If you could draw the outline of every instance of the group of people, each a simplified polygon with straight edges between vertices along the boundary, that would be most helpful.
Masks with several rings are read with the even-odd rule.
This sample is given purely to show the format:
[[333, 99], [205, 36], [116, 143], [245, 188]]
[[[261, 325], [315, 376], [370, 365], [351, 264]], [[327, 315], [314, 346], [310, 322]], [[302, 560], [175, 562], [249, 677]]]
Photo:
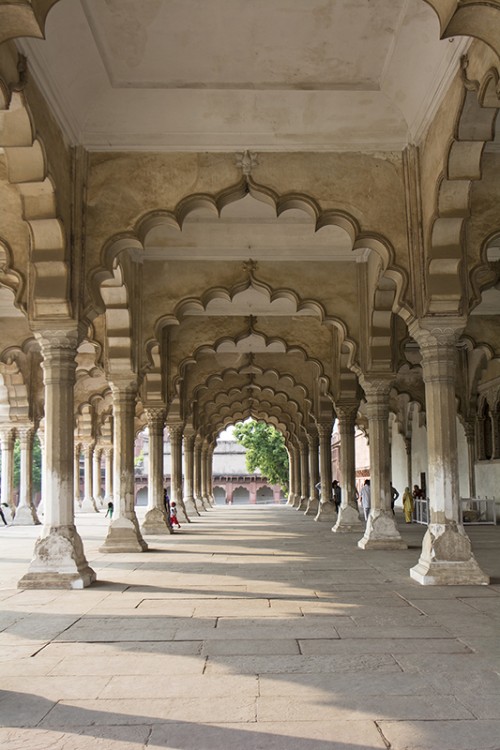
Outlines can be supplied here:
[[[402, 497], [402, 501], [405, 518], [405, 523], [412, 523], [415, 505], [415, 500], [423, 497], [424, 493], [416, 483], [411, 491], [409, 486], [406, 487]], [[365, 519], [367, 522], [371, 506], [371, 494], [370, 479], [366, 479], [364, 484], [361, 490], [360, 501], [363, 511]], [[399, 497], [399, 493], [395, 487], [391, 484], [391, 509], [394, 516], [395, 514], [395, 502]]]

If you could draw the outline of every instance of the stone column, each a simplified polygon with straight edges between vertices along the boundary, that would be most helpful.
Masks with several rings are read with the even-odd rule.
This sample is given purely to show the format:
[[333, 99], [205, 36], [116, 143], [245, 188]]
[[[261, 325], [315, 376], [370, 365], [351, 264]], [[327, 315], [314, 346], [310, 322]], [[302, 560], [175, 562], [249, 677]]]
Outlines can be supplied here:
[[194, 495], [194, 463], [195, 433], [188, 429], [184, 434], [184, 502], [188, 515], [200, 515], [199, 511], [197, 507]]
[[216, 445], [216, 441], [211, 441], [208, 446], [207, 457], [208, 483], [207, 487], [208, 493], [208, 499], [210, 507], [215, 507], [215, 499], [213, 489], [213, 456]]
[[474, 420], [467, 420], [464, 424], [468, 452], [469, 486], [469, 497], [474, 498], [476, 494], [475, 467], [475, 427]]
[[171, 446], [171, 502], [175, 502], [177, 506], [177, 518], [186, 522], [191, 522], [186, 510], [182, 494], [182, 452], [183, 424], [168, 423]]
[[288, 456], [288, 473], [289, 477], [288, 488], [288, 497], [286, 505], [293, 506], [294, 501], [293, 482], [293, 459], [291, 449], [289, 445], [287, 445], [286, 448]]
[[332, 488], [331, 446], [331, 441], [332, 423], [318, 423], [320, 462], [321, 496], [317, 514], [314, 521], [320, 521], [331, 522], [336, 519], [336, 513], [335, 506], [331, 498]]
[[201, 453], [202, 439], [200, 435], [196, 435], [195, 439], [193, 459], [194, 460], [193, 475], [193, 491], [196, 505], [200, 510], [203, 509], [201, 490]]
[[304, 440], [300, 440], [299, 443], [300, 469], [300, 495], [298, 503], [295, 507], [298, 510], [306, 511], [309, 496], [309, 466], [308, 443]]
[[466, 321], [447, 318], [441, 322], [429, 319], [411, 327], [410, 332], [420, 346], [425, 387], [428, 455], [428, 488], [430, 520], [422, 545], [422, 552], [418, 563], [410, 571], [411, 577], [422, 584], [445, 585], [487, 584], [489, 579], [480, 568], [472, 552], [471, 544], [460, 521], [455, 388], [457, 363], [456, 350], [456, 341]]
[[113, 502], [113, 451], [112, 447], [104, 447], [105, 467], [105, 496], [104, 500], [106, 505], [110, 502]]
[[392, 377], [380, 378], [369, 381], [365, 380], [363, 386], [367, 402], [367, 412], [369, 428], [371, 507], [363, 538], [358, 542], [358, 546], [363, 549], [406, 549], [407, 545], [402, 539], [397, 527], [391, 508], [391, 453], [389, 435], [389, 395], [392, 384]]
[[44, 433], [43, 429], [39, 427], [37, 432], [37, 436], [40, 444], [41, 464], [41, 486], [40, 490], [41, 494], [41, 498], [37, 508], [36, 509], [38, 518], [41, 519], [45, 512], [44, 507], [45, 490], [44, 486], [44, 482], [46, 473], [45, 468], [45, 446]]
[[99, 512], [93, 494], [93, 465], [94, 445], [91, 443], [87, 443], [83, 445], [84, 467], [84, 497], [81, 506], [81, 512]]
[[147, 407], [145, 411], [147, 419], [149, 438], [149, 462], [148, 485], [148, 508], [141, 529], [144, 534], [164, 535], [173, 533], [167, 518], [164, 500], [163, 470], [164, 429], [166, 412], [165, 408], [155, 408]]
[[209, 476], [211, 469], [210, 463], [211, 461], [211, 457], [209, 449], [209, 444], [207, 438], [204, 438], [202, 443], [201, 452], [201, 497], [204, 509], [207, 511], [210, 505], [209, 498]]
[[352, 404], [336, 405], [336, 411], [339, 422], [340, 448], [340, 471], [342, 479], [341, 490], [341, 503], [336, 524], [331, 528], [334, 533], [356, 531], [364, 531], [364, 522], [360, 519], [356, 493], [355, 477], [356, 473], [355, 458], [355, 423], [359, 404]]
[[293, 508], [296, 507], [300, 501], [300, 455], [298, 446], [294, 443], [290, 446], [292, 473], [292, 482], [293, 490], [292, 494], [293, 500], [291, 504]]
[[1, 480], [1, 502], [8, 504], [13, 518], [15, 517], [16, 509], [13, 496], [13, 455], [15, 439], [14, 431], [10, 428], [3, 428], [1, 432], [2, 465]]
[[410, 437], [406, 437], [404, 440], [405, 447], [407, 459], [407, 485], [411, 490], [413, 486], [412, 477], [412, 441]]
[[312, 427], [313, 432], [308, 433], [307, 437], [309, 448], [309, 497], [305, 513], [305, 515], [309, 515], [316, 516], [319, 505], [319, 494], [316, 485], [319, 480], [319, 440], [316, 427]]
[[15, 516], [12, 522], [13, 525], [39, 525], [40, 523], [33, 502], [33, 484], [32, 480], [33, 460], [33, 447], [34, 431], [32, 427], [22, 426], [18, 431], [20, 443], [20, 484], [19, 501]]
[[103, 506], [103, 496], [101, 490], [101, 462], [102, 450], [100, 447], [94, 446], [93, 455], [93, 465], [92, 469], [93, 485], [92, 495], [96, 509]]
[[80, 487], [80, 463], [81, 447], [79, 443], [74, 446], [74, 466], [73, 470], [74, 486], [74, 507], [75, 511], [79, 511], [81, 506]]
[[45, 416], [45, 515], [41, 536], [35, 545], [34, 554], [27, 573], [19, 582], [19, 588], [68, 588], [79, 589], [90, 585], [95, 579], [95, 574], [85, 559], [82, 542], [74, 526], [73, 485], [74, 443], [74, 390], [76, 365], [77, 331], [45, 331], [37, 333], [43, 357]]
[[135, 408], [137, 388], [136, 383], [130, 380], [123, 382], [117, 380], [111, 384], [113, 403], [113, 499], [114, 506], [113, 517], [109, 525], [107, 537], [99, 550], [104, 553], [125, 552], [142, 552], [147, 550], [147, 545], [141, 534], [134, 506], [134, 444], [135, 440], [134, 429]]

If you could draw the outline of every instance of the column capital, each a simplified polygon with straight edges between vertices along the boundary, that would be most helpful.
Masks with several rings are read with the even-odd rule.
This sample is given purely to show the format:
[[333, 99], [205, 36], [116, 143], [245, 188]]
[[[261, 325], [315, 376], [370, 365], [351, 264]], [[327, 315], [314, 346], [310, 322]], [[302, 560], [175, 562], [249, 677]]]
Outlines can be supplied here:
[[0, 437], [1, 445], [3, 450], [12, 450], [14, 446], [15, 442], [15, 431], [13, 427], [9, 425], [0, 427]]
[[147, 406], [145, 409], [148, 427], [151, 430], [162, 430], [165, 425], [166, 411], [165, 407], [157, 406], [159, 407], [153, 407]]
[[389, 394], [394, 382], [394, 374], [385, 376], [363, 377], [360, 381], [368, 403], [373, 402], [379, 402], [388, 400]]
[[109, 383], [112, 393], [113, 399], [123, 396], [136, 398], [138, 390], [138, 384], [135, 375], [130, 374], [122, 376], [113, 376]]
[[44, 360], [54, 350], [61, 351], [65, 350], [72, 353], [76, 353], [76, 350], [81, 339], [80, 333], [77, 327], [66, 328], [64, 327], [51, 328], [35, 330], [34, 335], [40, 347]]
[[319, 437], [318, 433], [317, 428], [311, 429], [312, 430], [307, 433], [307, 438], [308, 444], [310, 449], [313, 450], [318, 448], [319, 441]]
[[355, 421], [359, 407], [359, 401], [356, 402], [337, 402], [335, 405], [335, 410], [339, 421]]
[[317, 425], [318, 434], [320, 441], [330, 437], [332, 432], [333, 426], [333, 422], [318, 422]]
[[167, 425], [171, 441], [176, 440], [182, 439], [184, 427], [183, 423], [167, 423]]
[[30, 424], [25, 424], [19, 426], [17, 430], [19, 438], [21, 445], [26, 445], [33, 441], [35, 433], [34, 425]]
[[417, 342], [422, 352], [429, 347], [444, 347], [448, 346], [455, 347], [457, 342], [465, 327], [467, 320], [463, 317], [449, 317], [438, 316], [422, 318], [417, 320], [409, 325], [409, 331], [411, 335]]

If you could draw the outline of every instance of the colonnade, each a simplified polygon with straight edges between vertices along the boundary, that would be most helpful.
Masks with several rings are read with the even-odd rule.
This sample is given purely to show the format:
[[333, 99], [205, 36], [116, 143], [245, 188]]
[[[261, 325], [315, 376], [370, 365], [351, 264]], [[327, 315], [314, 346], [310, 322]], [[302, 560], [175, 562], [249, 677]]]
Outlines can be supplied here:
[[[150, 445], [148, 508], [141, 530], [134, 510], [134, 421], [137, 392], [136, 382], [113, 382], [113, 445], [105, 448], [89, 442], [84, 445], [85, 487], [82, 508], [95, 512], [99, 492], [102, 454], [106, 462], [106, 497], [113, 496], [114, 512], [101, 552], [141, 552], [148, 549], [142, 534], [170, 533], [164, 502], [163, 451], [164, 429], [168, 426], [172, 447], [171, 500], [176, 502], [186, 522], [213, 506], [212, 461], [215, 442], [174, 421], [168, 422], [164, 405], [146, 406]], [[370, 439], [371, 511], [365, 527], [359, 516], [355, 494], [354, 430], [359, 403], [339, 403], [336, 407], [341, 443], [342, 502], [337, 515], [331, 496], [331, 422], [317, 422], [304, 439], [289, 443], [290, 487], [288, 504], [321, 522], [331, 522], [335, 533], [364, 532], [357, 545], [362, 549], [401, 549], [406, 547], [391, 512], [389, 413], [390, 376], [363, 380]], [[469, 540], [460, 522], [459, 507], [455, 387], [457, 326], [448, 325], [445, 329], [416, 327], [411, 331], [421, 348], [427, 408], [428, 472], [428, 492], [430, 500], [430, 520], [418, 564], [409, 573], [422, 584], [483, 583], [489, 581], [475, 561]], [[18, 584], [22, 587], [68, 586], [79, 589], [96, 579], [85, 558], [81, 541], [74, 525], [74, 502], [80, 450], [75, 450], [73, 436], [73, 389], [75, 378], [76, 335], [70, 331], [38, 334], [43, 357], [45, 400], [43, 529], [28, 571]], [[29, 425], [16, 428], [21, 447], [21, 490], [14, 523], [39, 523], [32, 501], [31, 464], [34, 431]], [[14, 430], [4, 428], [0, 434], [2, 451], [2, 500], [11, 496]], [[321, 489], [318, 498], [318, 475]]]

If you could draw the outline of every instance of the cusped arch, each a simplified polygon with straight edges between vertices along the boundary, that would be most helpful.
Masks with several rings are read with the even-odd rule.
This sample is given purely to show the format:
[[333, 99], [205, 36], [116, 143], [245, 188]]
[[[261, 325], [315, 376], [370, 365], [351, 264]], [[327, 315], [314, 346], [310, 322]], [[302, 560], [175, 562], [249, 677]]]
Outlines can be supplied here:
[[0, 147], [4, 148], [9, 182], [17, 186], [22, 202], [22, 218], [29, 227], [31, 239], [30, 255], [32, 280], [30, 291], [29, 308], [30, 315], [36, 319], [71, 317], [69, 273], [66, 244], [66, 234], [62, 223], [58, 216], [56, 190], [49, 172], [43, 141], [34, 132], [31, 118], [23, 91], [14, 91], [9, 99], [5, 96], [0, 99]]

